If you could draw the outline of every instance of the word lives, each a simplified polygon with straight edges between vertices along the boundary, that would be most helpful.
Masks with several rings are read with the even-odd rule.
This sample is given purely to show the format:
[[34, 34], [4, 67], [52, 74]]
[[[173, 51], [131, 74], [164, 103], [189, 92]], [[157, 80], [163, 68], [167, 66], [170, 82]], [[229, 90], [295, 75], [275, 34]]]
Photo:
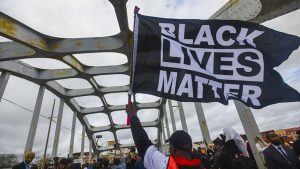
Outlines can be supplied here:
[[256, 106], [261, 106], [259, 99], [262, 93], [260, 85], [264, 82], [264, 62], [262, 52], [256, 49], [255, 39], [264, 33], [263, 31], [255, 30], [250, 31], [246, 28], [237, 29], [233, 26], [229, 25], [223, 25], [216, 29], [211, 29], [209, 25], [201, 25], [197, 31], [195, 38], [185, 38], [185, 31], [188, 25], [184, 24], [159, 23], [161, 30], [160, 73], [157, 87], [157, 91], [167, 95], [180, 96], [186, 96], [195, 100], [200, 99], [209, 99], [205, 97], [212, 97], [216, 99], [225, 99], [226, 102], [229, 98], [235, 98]]

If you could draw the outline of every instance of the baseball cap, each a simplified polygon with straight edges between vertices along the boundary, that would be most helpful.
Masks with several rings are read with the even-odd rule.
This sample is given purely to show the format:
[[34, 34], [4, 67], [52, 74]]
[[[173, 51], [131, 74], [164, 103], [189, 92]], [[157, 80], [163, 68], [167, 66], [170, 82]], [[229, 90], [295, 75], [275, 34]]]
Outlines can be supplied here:
[[189, 134], [186, 132], [182, 130], [177, 130], [179, 131], [176, 131], [172, 134], [170, 138], [165, 141], [168, 142], [171, 144], [177, 149], [184, 151], [191, 151], [192, 149], [192, 140]]

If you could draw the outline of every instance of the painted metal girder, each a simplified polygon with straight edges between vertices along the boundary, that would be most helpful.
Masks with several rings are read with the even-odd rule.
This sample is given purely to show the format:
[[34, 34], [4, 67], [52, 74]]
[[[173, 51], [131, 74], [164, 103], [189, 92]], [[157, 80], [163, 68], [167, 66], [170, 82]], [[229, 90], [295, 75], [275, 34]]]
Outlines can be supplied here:
[[300, 9], [300, 1], [298, 0], [261, 0], [262, 8], [260, 12], [256, 17], [249, 20], [249, 21], [257, 23], [261, 23], [272, 19], [288, 13], [296, 10]]
[[[111, 111], [124, 110], [126, 105], [108, 105], [104, 96], [106, 94], [113, 93], [128, 92], [129, 85], [112, 87], [105, 87], [98, 84], [93, 76], [102, 75], [124, 74], [129, 75], [129, 68], [131, 64], [132, 34], [128, 26], [128, 19], [126, 7], [127, 0], [109, 0], [113, 6], [116, 14], [120, 29], [120, 33], [111, 36], [103, 37], [79, 38], [62, 38], [49, 36], [39, 32], [1, 12], [0, 13], [0, 35], [12, 40], [12, 42], [0, 42], [0, 71], [12, 73], [10, 74], [26, 79], [38, 84], [43, 85], [49, 90], [59, 97], [75, 112], [76, 116], [82, 125], [86, 126], [86, 132], [87, 136], [92, 142], [93, 151], [97, 154], [101, 152], [114, 149], [111, 147], [99, 147], [96, 143], [94, 133], [104, 131], [111, 131], [116, 142], [118, 139], [116, 133], [117, 130], [128, 128], [126, 125], [115, 125], [111, 116]], [[209, 19], [230, 19], [249, 20], [253, 22], [260, 23], [292, 11], [299, 9], [300, 4], [299, 0], [230, 0]], [[85, 65], [76, 59], [72, 54], [85, 53], [94, 53], [96, 52], [112, 52], [124, 54], [129, 62], [122, 65], [110, 66], [91, 66]], [[49, 58], [58, 60], [72, 67], [67, 69], [56, 69], [52, 70], [35, 68], [17, 59], [27, 59], [29, 58]], [[156, 127], [158, 130], [156, 143], [161, 144], [161, 119], [163, 119], [163, 102], [161, 98], [159, 101], [151, 103], [137, 103], [138, 109], [154, 108], [159, 110], [159, 115], [158, 120], [142, 124], [146, 127]], [[84, 89], [66, 89], [54, 80], [68, 79], [69, 78], [78, 78], [85, 79], [91, 84], [92, 88]], [[100, 98], [103, 104], [103, 107], [87, 108], [81, 107], [73, 98], [82, 96], [96, 96]], [[98, 127], [90, 125], [85, 115], [100, 113], [107, 114], [110, 122], [110, 126]], [[121, 147], [129, 147], [133, 145], [121, 145]]]
[[238, 20], [242, 20], [246, 21], [251, 19], [253, 18], [259, 14], [262, 8], [262, 4], [261, 4], [260, 0], [229, 0], [229, 2], [228, 2], [212, 15], [209, 19], [214, 19], [229, 20], [234, 19], [235, 21], [238, 17]]
[[229, 1], [211, 16], [210, 19], [234, 20], [240, 20], [249, 21], [257, 23], [261, 23], [267, 21], [285, 14], [299, 9], [300, 7], [300, 1], [298, 0], [283, 0], [285, 1], [279, 0], [229, 0]]
[[[49, 54], [56, 55], [60, 54], [79, 53], [109, 52], [115, 52], [124, 53], [123, 41], [120, 34], [115, 35], [106, 37], [86, 38], [72, 38], [74, 39], [52, 37], [41, 33], [16, 20], [1, 12], [0, 13], [0, 35], [12, 40], [16, 42], [24, 45], [37, 51], [45, 51]], [[29, 53], [23, 53], [25, 54], [20, 56], [32, 55], [31, 51]], [[17, 47], [19, 45], [14, 45]], [[15, 57], [17, 54], [15, 52]], [[0, 52], [0, 56], [2, 55]]]

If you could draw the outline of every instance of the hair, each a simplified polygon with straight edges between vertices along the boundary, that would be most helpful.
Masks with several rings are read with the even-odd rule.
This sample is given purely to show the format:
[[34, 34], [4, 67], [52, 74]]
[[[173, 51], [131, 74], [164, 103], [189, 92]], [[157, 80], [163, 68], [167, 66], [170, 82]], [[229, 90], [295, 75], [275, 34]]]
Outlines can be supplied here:
[[104, 158], [103, 157], [103, 162], [102, 162], [104, 166], [104, 167], [108, 167], [109, 163], [108, 159]]
[[208, 148], [211, 149], [215, 148], [214, 147], [214, 144], [208, 144]]
[[74, 163], [70, 164], [71, 165], [66, 167], [69, 169], [81, 169], [81, 164], [79, 163]]
[[30, 155], [33, 155], [35, 158], [35, 153], [31, 151], [26, 151], [24, 155], [24, 159], [25, 158]]
[[74, 158], [70, 157], [68, 158], [67, 159], [69, 164], [72, 164], [73, 163], [73, 159]]
[[67, 165], [69, 162], [69, 160], [65, 158], [63, 158], [59, 160], [59, 164]]
[[59, 157], [54, 157], [53, 159], [55, 163], [58, 163], [59, 161]]
[[214, 145], [224, 145], [224, 140], [223, 140], [218, 137], [219, 138], [217, 138], [213, 141]]
[[114, 158], [114, 165], [119, 165], [120, 163], [120, 159], [118, 158]]
[[135, 150], [136, 152], [135, 147], [132, 147], [130, 150], [130, 152], [135, 152]]
[[207, 152], [206, 148], [203, 147], [200, 149], [200, 153], [203, 154], [207, 154]]
[[266, 133], [266, 139], [269, 140], [270, 140], [271, 136], [270, 138], [270, 133], [275, 133], [271, 131], [271, 132]]

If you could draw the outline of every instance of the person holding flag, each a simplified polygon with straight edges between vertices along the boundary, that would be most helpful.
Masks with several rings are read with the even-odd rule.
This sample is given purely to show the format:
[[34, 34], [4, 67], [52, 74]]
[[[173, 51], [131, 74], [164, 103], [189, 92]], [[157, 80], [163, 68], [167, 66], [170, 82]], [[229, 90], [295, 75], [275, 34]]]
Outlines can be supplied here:
[[167, 156], [158, 150], [149, 139], [147, 134], [143, 128], [137, 116], [134, 104], [127, 104], [126, 107], [126, 113], [128, 114], [131, 126], [131, 130], [134, 142], [137, 148], [138, 152], [142, 159], [145, 168], [154, 169], [200, 169], [205, 169], [199, 159], [192, 159], [192, 140], [189, 134], [182, 130], [179, 130], [173, 133], [170, 138], [165, 141], [169, 143], [169, 148], [170, 156]]

